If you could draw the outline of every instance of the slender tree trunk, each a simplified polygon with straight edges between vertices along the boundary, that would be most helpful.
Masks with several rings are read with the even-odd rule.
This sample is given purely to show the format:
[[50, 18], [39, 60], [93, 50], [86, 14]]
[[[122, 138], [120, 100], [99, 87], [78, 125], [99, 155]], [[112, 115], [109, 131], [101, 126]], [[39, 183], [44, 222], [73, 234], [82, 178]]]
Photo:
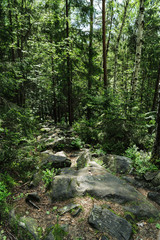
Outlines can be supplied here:
[[121, 24], [119, 33], [117, 38], [115, 50], [115, 56], [114, 63], [115, 61], [114, 66], [114, 84], [113, 89], [116, 90], [117, 76], [117, 71], [118, 55], [119, 45], [122, 33], [126, 18], [128, 6], [129, 4], [129, 0], [126, 0], [125, 7], [124, 5], [124, 10], [123, 19]]
[[106, 24], [105, 22], [106, 18], [105, 14], [106, 16], [105, 4], [106, 6], [105, 1], [106, 0], [102, 0], [102, 31], [103, 47], [103, 67], [104, 79], [103, 77], [104, 81], [104, 88], [108, 89], [107, 88], [107, 73], [106, 58]]
[[[93, 0], [90, 0], [90, 26], [89, 43], [89, 60], [88, 77], [88, 95], [92, 94], [91, 93], [92, 84], [93, 72]], [[91, 117], [91, 109], [88, 105], [87, 110], [87, 119], [89, 120]]]
[[[113, 14], [114, 16], [113, 12], [114, 14], [113, 9], [113, 0], [111, 2], [111, 14], [110, 25], [108, 38], [106, 48], [106, 62], [108, 62], [107, 58], [108, 60], [108, 55], [110, 43], [111, 36], [111, 32], [113, 21]], [[107, 66], [107, 63], [106, 64]], [[108, 80], [108, 77], [107, 78]]]
[[140, 68], [141, 57], [142, 47], [143, 36], [144, 24], [144, 0], [140, 0], [139, 14], [138, 21], [137, 37], [136, 44], [136, 50], [135, 61], [135, 65], [133, 74], [132, 85], [132, 93], [134, 94], [136, 91], [136, 87], [138, 79]]
[[[68, 108], [69, 120], [69, 124], [71, 127], [73, 120], [73, 114], [72, 97], [72, 85], [70, 73], [70, 68], [71, 70], [70, 66], [71, 62], [70, 64], [70, 59], [69, 50], [67, 53], [67, 77], [68, 93]], [[69, 48], [69, 18], [68, 20], [69, 16], [69, 7], [68, 0], [66, 0], [66, 29], [67, 45], [68, 50]]]
[[[9, 17], [10, 29], [11, 39], [12, 47], [14, 43], [13, 34], [13, 25], [12, 16], [11, 5], [10, 0], [8, 4], [9, 10]], [[15, 48], [11, 47], [11, 56], [13, 63], [15, 60], [15, 54], [14, 49]]]
[[[160, 160], [160, 83], [159, 81], [158, 90], [158, 107], [157, 112], [156, 127], [156, 135], [154, 144], [152, 152], [151, 161], [160, 166], [160, 162], [157, 162], [157, 160]], [[160, 72], [158, 69], [158, 78], [160, 78]]]
[[158, 87], [160, 83], [160, 63], [159, 61], [159, 66], [158, 73], [155, 85], [155, 90], [154, 94], [153, 103], [151, 111], [155, 111], [156, 104], [158, 95]]

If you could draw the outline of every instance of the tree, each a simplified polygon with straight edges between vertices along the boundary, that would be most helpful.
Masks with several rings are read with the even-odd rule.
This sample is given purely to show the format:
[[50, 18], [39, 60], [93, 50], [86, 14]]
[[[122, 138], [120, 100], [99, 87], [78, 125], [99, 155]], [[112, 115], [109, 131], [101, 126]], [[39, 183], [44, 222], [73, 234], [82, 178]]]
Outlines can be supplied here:
[[106, 8], [105, 0], [102, 0], [102, 31], [103, 47], [103, 69], [104, 79], [103, 77], [104, 83], [104, 88], [108, 89], [107, 88], [108, 83], [107, 80], [107, 73], [106, 58], [106, 12], [105, 8]]

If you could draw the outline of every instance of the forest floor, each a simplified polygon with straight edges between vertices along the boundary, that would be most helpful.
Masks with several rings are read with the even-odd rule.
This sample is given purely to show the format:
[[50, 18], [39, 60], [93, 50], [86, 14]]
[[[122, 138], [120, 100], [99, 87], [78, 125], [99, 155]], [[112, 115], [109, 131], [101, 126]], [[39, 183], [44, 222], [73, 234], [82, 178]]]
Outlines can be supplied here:
[[[89, 215], [94, 204], [101, 205], [108, 204], [114, 212], [122, 217], [123, 217], [123, 210], [122, 206], [116, 203], [111, 202], [107, 202], [104, 200], [99, 200], [89, 196], [81, 197], [76, 197], [76, 198], [60, 202], [56, 202], [52, 203], [45, 189], [43, 182], [40, 182], [39, 186], [32, 190], [28, 188], [28, 184], [24, 182], [21, 186], [15, 187], [11, 197], [10, 198], [11, 203], [19, 216], [28, 216], [36, 219], [41, 230], [41, 234], [43, 235], [46, 228], [52, 225], [57, 223], [61, 225], [69, 225], [69, 234], [63, 239], [70, 240], [100, 240], [104, 234], [94, 229], [89, 225], [88, 220]], [[134, 233], [131, 240], [160, 240], [160, 230], [156, 228], [157, 222], [148, 222], [143, 220], [137, 223], [134, 227]], [[59, 209], [69, 204], [70, 203], [74, 203], [78, 204], [82, 206], [82, 210], [80, 214], [73, 218], [69, 212], [61, 216], [58, 215], [58, 209]], [[37, 203], [38, 209], [34, 208], [34, 207], [27, 204], [25, 200], [26, 195], [32, 192], [37, 192], [41, 200]], [[4, 229], [7, 234], [9, 240], [17, 239], [12, 232], [7, 224]], [[67, 155], [72, 161], [72, 166], [74, 166], [76, 161], [76, 157], [72, 157], [75, 152], [68, 152]], [[146, 197], [148, 192], [146, 189], [136, 189], [139, 191]], [[160, 211], [160, 206], [152, 202], [157, 207]], [[113, 238], [109, 237], [110, 240], [114, 240]], [[23, 240], [29, 240], [28, 238]]]

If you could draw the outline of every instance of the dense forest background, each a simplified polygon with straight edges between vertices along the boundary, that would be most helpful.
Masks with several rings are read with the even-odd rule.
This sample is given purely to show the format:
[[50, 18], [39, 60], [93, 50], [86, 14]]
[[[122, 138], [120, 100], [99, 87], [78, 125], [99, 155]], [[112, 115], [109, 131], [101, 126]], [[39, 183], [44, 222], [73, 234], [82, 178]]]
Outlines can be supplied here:
[[[121, 1], [115, 0], [102, 1], [90, 0], [0, 0], [0, 7], [0, 141], [1, 185], [1, 189], [5, 189], [4, 183], [7, 178], [10, 185], [12, 175], [18, 176], [25, 172], [27, 162], [21, 161], [29, 157], [34, 159], [34, 155], [37, 149], [41, 150], [41, 146], [37, 146], [35, 135], [38, 135], [39, 123], [45, 121], [52, 120], [58, 125], [72, 126], [80, 138], [78, 140], [92, 146], [97, 152], [125, 154], [125, 150], [130, 155], [152, 152], [156, 133], [156, 112], [158, 105], [158, 88], [160, 77], [160, 19], [160, 2], [155, 0], [125, 0]], [[19, 150], [24, 143], [30, 144], [26, 151]], [[137, 153], [140, 149], [142, 153]], [[158, 162], [157, 158], [154, 163]]]

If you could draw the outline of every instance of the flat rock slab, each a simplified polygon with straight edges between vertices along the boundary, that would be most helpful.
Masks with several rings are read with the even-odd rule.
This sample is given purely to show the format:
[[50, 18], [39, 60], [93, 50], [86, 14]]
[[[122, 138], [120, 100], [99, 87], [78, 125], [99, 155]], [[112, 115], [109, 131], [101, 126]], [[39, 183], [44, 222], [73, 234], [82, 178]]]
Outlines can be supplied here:
[[62, 215], [72, 210], [73, 209], [80, 207], [78, 206], [80, 205], [76, 204], [70, 203], [72, 204], [69, 204], [58, 210], [58, 212], [61, 216]]
[[122, 174], [127, 173], [129, 173], [131, 171], [132, 165], [132, 160], [129, 158], [123, 156], [115, 155], [113, 155], [109, 154], [104, 156], [103, 155], [102, 160], [106, 167], [110, 169], [110, 171]]
[[102, 207], [98, 206], [95, 205], [93, 208], [89, 217], [89, 223], [95, 228], [103, 232], [109, 233], [110, 235], [118, 240], [129, 240], [132, 234], [132, 228], [130, 224], [124, 219], [116, 215], [107, 209], [103, 209]]
[[[55, 177], [52, 183], [51, 192], [51, 198], [53, 202], [58, 200], [62, 200], [72, 198], [76, 196], [83, 196], [87, 194], [100, 199], [109, 200], [121, 204], [129, 206], [143, 206], [143, 208], [147, 209], [147, 213], [150, 215], [158, 216], [159, 212], [149, 201], [132, 186], [131, 186], [123, 180], [107, 172], [103, 167], [99, 166], [100, 167], [88, 167], [78, 170], [70, 168], [66, 168], [62, 169], [61, 174]], [[137, 210], [135, 213], [138, 214]], [[146, 217], [145, 211], [144, 216]], [[143, 216], [143, 211], [142, 214]]]
[[64, 156], [59, 156], [55, 154], [56, 155], [50, 155], [45, 159], [43, 161], [41, 166], [43, 166], [41, 167], [48, 165], [46, 164], [50, 163], [52, 169], [53, 168], [61, 168], [70, 167], [71, 165], [71, 160]]

